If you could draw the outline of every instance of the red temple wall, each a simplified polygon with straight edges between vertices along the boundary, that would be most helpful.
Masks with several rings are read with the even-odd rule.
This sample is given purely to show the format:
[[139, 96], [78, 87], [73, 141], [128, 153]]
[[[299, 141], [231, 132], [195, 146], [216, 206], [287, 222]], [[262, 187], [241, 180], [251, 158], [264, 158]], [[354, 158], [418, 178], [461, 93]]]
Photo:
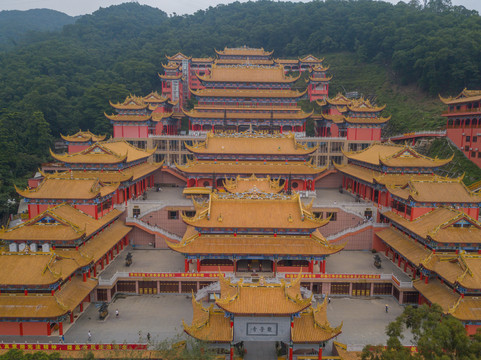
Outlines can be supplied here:
[[342, 183], [342, 174], [338, 172], [334, 172], [336, 173], [329, 174], [316, 181], [315, 188], [318, 189], [334, 189], [339, 188], [339, 187]]
[[68, 147], [68, 153], [70, 154], [80, 152], [85, 149], [89, 147], [90, 145], [87, 143], [83, 144], [69, 144]]
[[20, 323], [18, 322], [0, 322], [0, 335], [20, 335]]
[[339, 137], [339, 129], [337, 125], [335, 124], [331, 124], [330, 129], [331, 133], [331, 137]]
[[379, 128], [369, 128], [364, 127], [360, 128], [348, 128], [347, 131], [347, 140], [364, 140], [373, 141], [371, 140], [379, 141], [381, 138], [381, 129]]
[[463, 142], [463, 133], [465, 132], [464, 129], [460, 128], [448, 128], [446, 133], [447, 137], [453, 141], [456, 146], [460, 148], [464, 145]]
[[74, 208], [75, 208], [82, 211], [87, 214], [95, 218], [96, 215], [95, 214], [96, 205], [75, 205]]
[[278, 272], [297, 273], [302, 272], [307, 273], [308, 271], [308, 267], [294, 266], [281, 266], [277, 265], [276, 270]]
[[115, 125], [113, 126], [114, 134], [114, 138], [147, 138], [148, 136], [148, 126], [146, 125], [138, 125], [134, 126], [126, 125]]
[[468, 215], [476, 220], [478, 220], [479, 216], [479, 208], [463, 208], [462, 211], [466, 213]]
[[[200, 271], [202, 272], [206, 271], [211, 272], [218, 272], [219, 270], [222, 271], [233, 272], [234, 270], [234, 266], [232, 265], [220, 265], [222, 266], [216, 265], [200, 265]], [[194, 269], [196, 265], [196, 263], [195, 262], [194, 265]]]
[[154, 183], [162, 185], [167, 184], [182, 187], [186, 185], [186, 182], [179, 178], [167, 172], [163, 171], [156, 171], [154, 175]]
[[43, 179], [44, 178], [32, 178], [28, 180], [28, 187], [32, 189], [37, 187]]
[[475, 335], [477, 331], [477, 329], [481, 328], [481, 325], [465, 325], [465, 328], [468, 335]]
[[48, 335], [47, 326], [49, 325], [45, 322], [23, 322], [23, 335]]
[[[412, 214], [411, 218], [414, 219], [415, 219], [433, 210], [433, 208], [412, 208]], [[408, 214], [406, 217], [409, 218]]]

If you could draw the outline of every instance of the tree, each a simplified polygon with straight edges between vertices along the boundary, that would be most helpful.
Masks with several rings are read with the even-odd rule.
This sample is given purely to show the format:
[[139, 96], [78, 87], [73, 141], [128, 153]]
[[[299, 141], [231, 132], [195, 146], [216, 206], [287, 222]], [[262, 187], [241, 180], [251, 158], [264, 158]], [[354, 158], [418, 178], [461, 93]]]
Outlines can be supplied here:
[[[442, 309], [438, 304], [434, 304], [430, 307], [426, 305], [419, 307], [408, 306], [396, 320], [388, 325], [386, 332], [388, 336], [387, 347], [369, 345], [364, 348], [362, 354], [362, 360], [412, 360], [416, 359], [431, 360], [447, 360], [451, 359], [468, 360], [481, 358], [481, 332], [477, 333], [473, 338], [469, 338], [462, 323], [450, 315], [445, 315]], [[413, 337], [413, 343], [419, 349], [417, 354], [411, 353], [408, 348], [402, 346], [402, 340], [406, 331], [410, 331]]]

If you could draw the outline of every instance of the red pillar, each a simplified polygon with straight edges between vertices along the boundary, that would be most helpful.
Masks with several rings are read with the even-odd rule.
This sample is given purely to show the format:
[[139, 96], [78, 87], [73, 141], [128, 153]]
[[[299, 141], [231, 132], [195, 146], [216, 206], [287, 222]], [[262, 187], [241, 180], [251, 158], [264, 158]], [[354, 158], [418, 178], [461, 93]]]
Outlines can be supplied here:
[[105, 255], [106, 259], [106, 265], [109, 265], [109, 257], [108, 253]]
[[100, 260], [101, 268], [102, 271], [104, 269], [104, 265], [103, 256]]
[[47, 335], [50, 336], [51, 334], [51, 330], [50, 323], [48, 322], [46, 323], [47, 329]]
[[87, 273], [83, 273], [83, 282], [86, 282], [87, 280]]
[[293, 347], [291, 346], [289, 346], [289, 360], [293, 360]]
[[79, 306], [80, 308], [80, 312], [83, 312], [83, 302], [81, 302]]
[[200, 272], [200, 259], [197, 259], [197, 272]]
[[72, 311], [70, 314], [70, 323], [73, 323], [74, 321], [74, 315]]
[[425, 284], [428, 284], [428, 276], [426, 276], [425, 279]]
[[61, 322], [59, 322], [59, 335], [62, 336], [63, 334], [63, 323]]
[[318, 360], [322, 360], [322, 357], [323, 349], [321, 345], [319, 346], [318, 355]]
[[186, 273], [189, 272], [189, 264], [187, 259], [186, 258], [184, 263], [185, 267], [185, 271]]

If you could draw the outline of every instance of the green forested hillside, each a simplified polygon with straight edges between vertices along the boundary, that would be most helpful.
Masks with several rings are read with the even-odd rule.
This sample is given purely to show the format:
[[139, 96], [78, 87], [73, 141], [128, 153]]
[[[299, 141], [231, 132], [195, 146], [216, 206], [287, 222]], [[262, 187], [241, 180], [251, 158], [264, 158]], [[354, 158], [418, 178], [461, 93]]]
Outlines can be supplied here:
[[75, 18], [58, 11], [46, 9], [32, 9], [34, 10], [20, 11], [15, 10], [9, 11], [0, 11], [0, 49], [4, 50], [12, 48], [17, 45], [27, 41], [29, 37], [35, 37], [35, 32], [42, 31], [48, 31], [61, 30], [64, 25], [74, 23]]
[[197, 57], [214, 55], [214, 49], [245, 45], [273, 50], [275, 57], [296, 58], [310, 53], [325, 57], [334, 76], [331, 86], [332, 94], [338, 91], [358, 91], [377, 98], [378, 103], [387, 103], [387, 112], [393, 116], [388, 133], [443, 126], [439, 114], [443, 108], [436, 97], [438, 91], [444, 95], [457, 93], [464, 87], [481, 88], [481, 19], [476, 12], [451, 6], [449, 0], [430, 0], [425, 8], [416, 0], [396, 5], [372, 0], [330, 0], [305, 3], [262, 1], [221, 5], [187, 16], [168, 16], [160, 10], [134, 3], [113, 6], [79, 18], [74, 24], [64, 26], [61, 32], [37, 33], [10, 50], [0, 53], [0, 201], [2, 210], [7, 210], [6, 200], [14, 196], [12, 184], [22, 182], [48, 155], [48, 144], [61, 133], [72, 133], [80, 128], [108, 134], [112, 128], [103, 115], [104, 111], [111, 111], [107, 100], [118, 101], [130, 93], [141, 95], [161, 87], [157, 74], [166, 55], [180, 52]]

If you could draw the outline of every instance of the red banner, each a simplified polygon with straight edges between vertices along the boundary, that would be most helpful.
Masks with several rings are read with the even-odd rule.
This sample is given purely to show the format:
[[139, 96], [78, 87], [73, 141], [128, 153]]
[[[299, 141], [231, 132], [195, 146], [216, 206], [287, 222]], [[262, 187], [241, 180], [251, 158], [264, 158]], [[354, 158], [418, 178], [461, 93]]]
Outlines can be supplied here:
[[129, 273], [129, 277], [139, 277], [162, 278], [170, 278], [174, 277], [183, 278], [217, 278], [219, 274], [220, 273], [146, 273], [140, 272], [142, 273]]
[[15, 349], [26, 350], [37, 350], [39, 351], [44, 350], [67, 351], [92, 350], [147, 350], [147, 344], [8, 344], [0, 343], [0, 349], [5, 350]]
[[[301, 274], [301, 278], [305, 279], [309, 278], [330, 279], [380, 279], [382, 275], [378, 274]], [[296, 278], [300, 275], [298, 274], [285, 274], [286, 279], [287, 278]]]

